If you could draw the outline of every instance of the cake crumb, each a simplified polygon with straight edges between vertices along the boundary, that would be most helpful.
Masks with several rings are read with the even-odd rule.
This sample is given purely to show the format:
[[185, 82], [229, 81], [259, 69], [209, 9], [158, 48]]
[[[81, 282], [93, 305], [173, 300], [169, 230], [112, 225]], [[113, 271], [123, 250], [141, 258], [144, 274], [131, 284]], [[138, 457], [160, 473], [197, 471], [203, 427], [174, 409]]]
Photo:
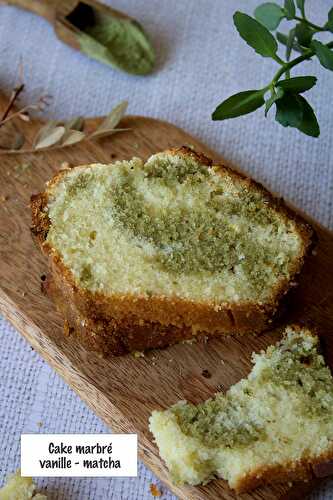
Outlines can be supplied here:
[[145, 356], [144, 352], [140, 351], [134, 351], [133, 354], [134, 357], [137, 358], [144, 358]]
[[8, 478], [7, 482], [0, 490], [0, 500], [12, 500], [16, 499], [23, 500], [47, 500], [47, 496], [36, 492], [36, 485], [31, 477], [22, 477], [20, 469], [13, 474]]
[[159, 488], [155, 484], [151, 483], [150, 486], [150, 491], [152, 496], [156, 498], [157, 497], [161, 497], [162, 495], [162, 493]]
[[[161, 457], [169, 469], [172, 479], [179, 484], [187, 483], [191, 485], [207, 484], [221, 469], [231, 488], [243, 489], [245, 477], [251, 480], [246, 482], [244, 490], [264, 483], [261, 471], [266, 470], [274, 477], [279, 478], [281, 473], [292, 473], [285, 482], [290, 486], [291, 479], [297, 478], [297, 469], [303, 460], [304, 448], [312, 454], [308, 464], [317, 476], [315, 468], [325, 464], [325, 458], [332, 448], [333, 380], [331, 372], [319, 350], [319, 339], [316, 332], [296, 325], [286, 327], [282, 339], [276, 344], [259, 353], [253, 354], [252, 361], [254, 366], [248, 376], [232, 386], [227, 392], [221, 391], [198, 405], [182, 400], [165, 411], [154, 411], [150, 418], [150, 429], [159, 448]], [[277, 442], [281, 443], [277, 460], [272, 462], [271, 458], [275, 451]], [[232, 449], [232, 460], [230, 460], [230, 449]], [[288, 399], [288, 410], [285, 403]], [[317, 447], [320, 440], [321, 446]]]
[[181, 342], [186, 345], [186, 344], [191, 345], [197, 342], [197, 338], [193, 338], [191, 339], [187, 339], [183, 341]]

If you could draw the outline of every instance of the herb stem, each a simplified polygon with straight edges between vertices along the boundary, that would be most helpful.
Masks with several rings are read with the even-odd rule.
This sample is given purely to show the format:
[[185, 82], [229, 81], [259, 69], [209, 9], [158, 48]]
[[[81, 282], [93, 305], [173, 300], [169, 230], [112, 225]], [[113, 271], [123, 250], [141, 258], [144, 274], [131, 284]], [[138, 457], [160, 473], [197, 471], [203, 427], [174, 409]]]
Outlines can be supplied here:
[[282, 66], [283, 66], [287, 63], [281, 59], [276, 53], [274, 56], [274, 60]]
[[[278, 81], [283, 74], [290, 72], [291, 69], [295, 66], [306, 60], [311, 59], [315, 54], [315, 50], [313, 49], [307, 49], [303, 54], [296, 58], [286, 63], [278, 70], [273, 79], [268, 87], [272, 85], [274, 86]], [[333, 41], [332, 41], [328, 43], [326, 45], [327, 48], [333, 48]]]
[[[16, 150], [12, 149], [8, 150], [8, 149], [4, 150], [0, 149], [0, 156], [5, 155], [20, 155], [24, 154], [47, 153], [56, 150], [67, 148], [80, 144], [83, 142], [88, 142], [89, 144], [93, 144], [97, 138], [94, 137], [94, 133], [91, 133], [80, 140], [74, 143], [64, 144], [58, 144], [36, 149], [35, 147], [31, 148], [24, 148]], [[133, 130], [129, 128], [120, 129], [115, 128], [113, 133], [127, 131]]]
[[310, 27], [317, 31], [326, 31], [326, 29], [325, 28], [315, 24], [310, 21], [304, 17], [295, 16], [294, 19], [306, 24]]
[[63, 145], [63, 144], [52, 146], [37, 149], [33, 148], [24, 148], [16, 150], [12, 149], [8, 150], [0, 150], [0, 156], [5, 155], [16, 155], [41, 153], [46, 152], [67, 148], [74, 145], [78, 144], [84, 141], [88, 141], [89, 139], [87, 136], [80, 141], [76, 143], [72, 144], [67, 144]]
[[14, 118], [15, 118], [31, 109], [33, 105], [28, 105], [22, 108], [17, 111], [16, 111], [9, 116], [8, 115], [3, 119], [1, 120], [0, 125], [1, 126], [3, 125]]
[[12, 149], [10, 150], [0, 150], [0, 156], [5, 155], [16, 155], [41, 153], [46, 152], [67, 148], [71, 146], [73, 146], [83, 142], [89, 142], [91, 143], [92, 141], [90, 136], [86, 136], [81, 140], [75, 143], [69, 144], [59, 144], [37, 149], [35, 148], [24, 148], [17, 150]]
[[304, 1], [300, 8], [303, 21], [304, 20], [306, 20], [305, 9], [305, 3]]

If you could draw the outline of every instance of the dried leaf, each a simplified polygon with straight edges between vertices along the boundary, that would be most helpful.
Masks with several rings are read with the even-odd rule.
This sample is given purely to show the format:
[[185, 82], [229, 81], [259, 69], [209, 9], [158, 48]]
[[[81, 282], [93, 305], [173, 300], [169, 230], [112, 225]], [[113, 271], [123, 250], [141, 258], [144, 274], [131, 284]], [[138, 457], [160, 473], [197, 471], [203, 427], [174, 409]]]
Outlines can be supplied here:
[[[35, 137], [32, 146], [26, 149], [22, 148], [25, 141], [25, 137], [16, 127], [12, 120], [16, 118], [26, 122], [30, 122], [30, 116], [28, 111], [35, 109], [39, 110], [48, 104], [49, 95], [41, 95], [35, 103], [27, 105], [8, 116], [5, 114], [0, 122], [0, 149], [11, 152], [20, 149], [20, 153], [37, 151], [43, 149], [43, 150], [55, 147], [64, 147], [78, 143], [85, 139], [100, 138], [111, 135], [117, 132], [128, 130], [124, 128], [116, 128], [126, 111], [128, 105], [127, 101], [120, 102], [104, 119], [100, 125], [95, 131], [88, 135], [84, 132], [85, 120], [82, 116], [75, 117], [66, 122], [52, 120], [46, 123], [40, 128]], [[7, 107], [6, 114], [10, 110], [19, 94], [25, 86], [22, 84], [19, 88], [15, 89], [14, 96]]]
[[52, 121], [54, 120], [47, 122], [45, 125], [40, 128], [35, 137], [33, 143], [33, 147], [35, 148], [37, 144], [44, 140], [59, 124], [59, 122], [57, 121]]
[[16, 150], [20, 150], [25, 142], [25, 138], [23, 134], [19, 131], [17, 131], [13, 139], [12, 149]]
[[18, 129], [13, 122], [9, 121], [0, 127], [0, 149], [17, 150], [21, 149], [25, 141], [25, 137]]
[[89, 137], [91, 139], [98, 139], [112, 135], [118, 132], [128, 131], [132, 129], [129, 128], [117, 128], [113, 129], [97, 130], [96, 131], [92, 133]]
[[73, 118], [64, 124], [66, 131], [74, 130], [77, 131], [82, 131], [84, 127], [84, 119], [82, 116], [78, 116]]
[[31, 121], [29, 115], [26, 113], [20, 113], [18, 116], [18, 118], [25, 122], [29, 122]]
[[61, 126], [60, 126], [53, 128], [49, 134], [38, 142], [35, 146], [35, 149], [41, 149], [56, 145], [60, 142], [63, 137], [65, 133], [65, 127]]
[[126, 101], [122, 101], [108, 114], [101, 124], [92, 135], [92, 136], [96, 134], [97, 132], [107, 130], [113, 130], [119, 123], [125, 114], [128, 106], [128, 102]]
[[68, 145], [73, 144], [81, 141], [86, 135], [82, 132], [84, 127], [84, 119], [81, 115], [73, 118], [67, 122], [62, 125], [65, 127], [65, 133], [62, 139], [62, 145]]
[[74, 144], [82, 141], [86, 136], [87, 135], [83, 132], [76, 130], [71, 130], [66, 136], [62, 143], [63, 146]]

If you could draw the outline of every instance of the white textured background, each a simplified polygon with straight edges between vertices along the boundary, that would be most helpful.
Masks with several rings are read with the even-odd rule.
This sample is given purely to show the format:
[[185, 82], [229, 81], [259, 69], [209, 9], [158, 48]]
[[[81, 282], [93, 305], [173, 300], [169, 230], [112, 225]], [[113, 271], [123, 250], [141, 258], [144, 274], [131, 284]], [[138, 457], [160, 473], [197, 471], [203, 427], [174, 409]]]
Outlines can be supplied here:
[[[317, 87], [307, 95], [316, 109], [322, 131], [320, 139], [308, 138], [291, 129], [286, 130], [274, 122], [273, 116], [265, 120], [262, 110], [246, 117], [221, 123], [210, 121], [210, 114], [219, 102], [234, 92], [264, 86], [275, 72], [276, 64], [257, 56], [237, 35], [232, 23], [232, 14], [237, 9], [251, 13], [259, 1], [253, 0], [113, 0], [112, 5], [129, 13], [142, 22], [151, 36], [158, 53], [158, 62], [156, 72], [150, 77], [134, 77], [116, 72], [73, 51], [59, 42], [46, 22], [32, 15], [4, 6], [0, 6], [0, 87], [9, 89], [14, 85], [19, 59], [23, 59], [28, 90], [26, 99], [41, 87], [54, 97], [48, 112], [50, 116], [67, 117], [80, 114], [91, 115], [104, 114], [122, 98], [130, 101], [129, 113], [148, 115], [171, 121], [197, 136], [230, 160], [327, 226], [333, 228], [333, 139], [333, 119], [332, 108], [333, 74], [320, 68], [318, 62], [308, 62], [302, 65], [302, 72], [319, 76]], [[15, 330], [0, 318], [1, 349], [0, 354], [0, 482], [19, 466], [20, 432], [106, 432], [105, 426], [31, 349]], [[149, 483], [158, 481], [140, 464], [138, 479], [56, 479], [40, 481], [43, 486], [47, 484], [51, 499], [68, 500], [143, 499], [150, 498]], [[332, 0], [307, 0], [308, 8], [317, 22], [323, 22]], [[311, 498], [316, 499], [333, 499], [333, 483], [328, 482]], [[163, 486], [164, 498], [173, 498]]]

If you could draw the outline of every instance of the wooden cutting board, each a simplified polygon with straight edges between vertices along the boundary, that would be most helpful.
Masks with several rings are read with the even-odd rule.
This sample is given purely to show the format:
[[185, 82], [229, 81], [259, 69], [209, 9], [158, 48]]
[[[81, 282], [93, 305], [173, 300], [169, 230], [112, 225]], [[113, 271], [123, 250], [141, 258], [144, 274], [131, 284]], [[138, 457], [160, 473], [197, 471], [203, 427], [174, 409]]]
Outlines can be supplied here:
[[[0, 312], [15, 326], [34, 348], [66, 381], [104, 422], [116, 432], [134, 432], [139, 434], [140, 459], [177, 495], [183, 500], [234, 499], [235, 495], [222, 480], [216, 480], [203, 487], [176, 487], [170, 483], [166, 469], [161, 461], [148, 429], [148, 417], [153, 409], [167, 407], [181, 399], [198, 402], [210, 397], [218, 390], [224, 390], [247, 374], [251, 366], [250, 357], [253, 350], [257, 351], [276, 341], [278, 334], [274, 331], [258, 337], [229, 338], [190, 345], [177, 345], [164, 350], [150, 352], [138, 360], [131, 355], [105, 360], [77, 345], [74, 339], [63, 337], [61, 318], [50, 301], [41, 292], [41, 277], [46, 271], [46, 262], [32, 241], [29, 229], [30, 223], [29, 199], [31, 194], [43, 190], [45, 182], [66, 162], [73, 165], [94, 162], [110, 162], [116, 159], [128, 159], [134, 156], [145, 158], [157, 151], [188, 144], [217, 160], [221, 158], [187, 133], [170, 124], [153, 119], [133, 116], [123, 120], [122, 126], [131, 128], [131, 131], [120, 133], [97, 143], [83, 143], [58, 151], [30, 154], [0, 156]], [[285, 320], [310, 320], [317, 324], [323, 337], [326, 350], [332, 363], [333, 339], [333, 234], [317, 225], [319, 243], [316, 254], [311, 257], [301, 278], [300, 286], [292, 295], [289, 310]], [[238, 498], [272, 500], [302, 496], [313, 487], [313, 482], [259, 488]], [[32, 139], [40, 123], [22, 124], [28, 138]], [[95, 126], [100, 119], [90, 120], [89, 126]], [[210, 378], [203, 377], [203, 370], [209, 370]], [[4, 108], [4, 97], [0, 98], [0, 107]]]

